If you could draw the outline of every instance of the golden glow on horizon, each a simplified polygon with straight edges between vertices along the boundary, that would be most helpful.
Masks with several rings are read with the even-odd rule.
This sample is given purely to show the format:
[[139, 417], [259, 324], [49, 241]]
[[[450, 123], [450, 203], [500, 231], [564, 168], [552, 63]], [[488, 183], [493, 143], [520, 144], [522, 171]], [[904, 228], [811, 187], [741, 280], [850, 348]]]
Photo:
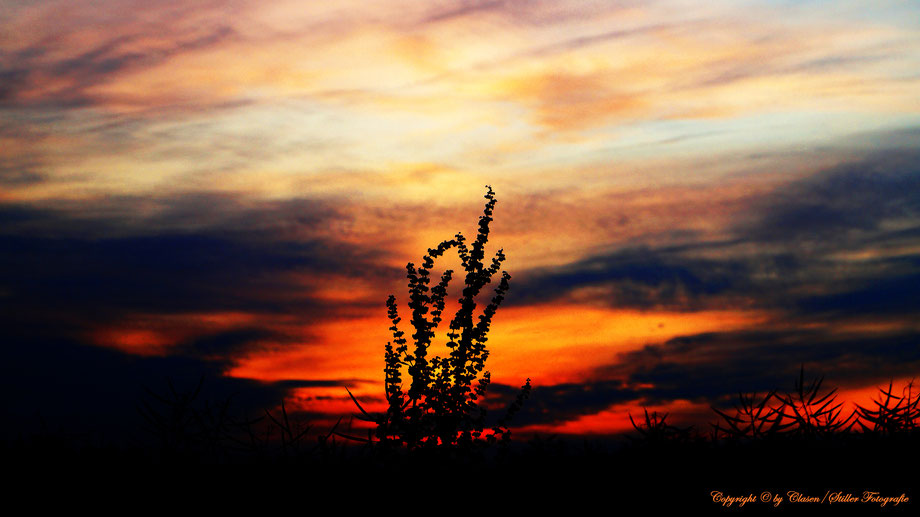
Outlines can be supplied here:
[[662, 342], [677, 336], [694, 334], [717, 330], [733, 330], [757, 324], [768, 319], [767, 313], [732, 311], [677, 312], [621, 310], [555, 303], [551, 305], [507, 309], [495, 319], [489, 343], [492, 347], [489, 368], [503, 379], [532, 377], [548, 384], [577, 381], [599, 364], [612, 364], [618, 354], [639, 348], [647, 344]]
[[667, 422], [672, 425], [681, 426], [687, 426], [693, 423], [698, 424], [699, 415], [711, 412], [710, 406], [706, 404], [699, 404], [684, 400], [677, 400], [664, 405], [645, 406], [638, 402], [634, 402], [626, 404], [617, 404], [593, 414], [583, 415], [557, 425], [542, 425], [526, 426], [519, 429], [517, 433], [574, 434], [613, 434], [633, 431], [633, 426], [629, 418], [631, 416], [636, 423], [640, 425], [644, 424], [645, 410], [648, 410], [650, 417], [656, 412], [659, 417], [667, 414]]
[[[503, 309], [496, 319], [488, 342], [491, 352], [486, 368], [493, 372], [493, 381], [515, 385], [529, 377], [538, 385], [577, 382], [598, 365], [613, 362], [618, 354], [679, 335], [716, 330], [734, 329], [762, 322], [766, 314], [724, 311], [709, 311], [698, 313], [645, 312], [605, 310], [581, 306], [537, 307]], [[227, 375], [268, 381], [306, 378], [324, 380], [347, 379], [363, 379], [370, 382], [355, 382], [349, 387], [356, 396], [380, 397], [382, 382], [382, 346], [391, 339], [384, 316], [369, 318], [341, 320], [310, 327], [312, 340], [304, 346], [280, 348], [243, 358]], [[334, 400], [311, 398], [300, 400], [300, 404], [311, 411], [320, 411], [332, 404], [344, 404], [344, 390], [336, 388], [339, 398]], [[443, 331], [428, 352], [432, 355], [446, 355], [449, 351], [443, 344]], [[330, 388], [322, 388], [324, 394]]]

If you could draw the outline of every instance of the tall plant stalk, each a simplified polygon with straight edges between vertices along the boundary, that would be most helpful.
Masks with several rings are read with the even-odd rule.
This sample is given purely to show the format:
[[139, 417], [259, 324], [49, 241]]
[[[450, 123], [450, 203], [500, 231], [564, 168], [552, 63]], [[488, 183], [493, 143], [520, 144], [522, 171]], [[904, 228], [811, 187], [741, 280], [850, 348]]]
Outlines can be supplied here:
[[[496, 200], [492, 188], [487, 185], [486, 202], [476, 237], [469, 246], [462, 233], [429, 249], [418, 266], [411, 262], [407, 264], [410, 322], [414, 332], [408, 338], [400, 328], [401, 319], [395, 295], [389, 295], [386, 304], [393, 339], [384, 347], [386, 412], [375, 419], [377, 439], [387, 444], [404, 445], [411, 449], [424, 446], [467, 446], [480, 441], [491, 442], [510, 439], [508, 421], [520, 408], [531, 389], [529, 378], [504, 416], [488, 431], [486, 427], [486, 409], [482, 403], [491, 380], [490, 372], [484, 369], [488, 356], [487, 335], [493, 318], [510, 286], [510, 274], [500, 269], [506, 257], [499, 249], [489, 263], [485, 262], [485, 251]], [[456, 250], [463, 266], [463, 286], [458, 309], [448, 326], [447, 343], [450, 352], [447, 357], [433, 356], [429, 353], [438, 326], [442, 323], [449, 283], [454, 279], [454, 271], [447, 268], [433, 288], [431, 274], [435, 261], [451, 250]], [[500, 279], [490, 303], [476, 316], [478, 295], [500, 270]], [[403, 384], [403, 370], [409, 375], [408, 390]]]

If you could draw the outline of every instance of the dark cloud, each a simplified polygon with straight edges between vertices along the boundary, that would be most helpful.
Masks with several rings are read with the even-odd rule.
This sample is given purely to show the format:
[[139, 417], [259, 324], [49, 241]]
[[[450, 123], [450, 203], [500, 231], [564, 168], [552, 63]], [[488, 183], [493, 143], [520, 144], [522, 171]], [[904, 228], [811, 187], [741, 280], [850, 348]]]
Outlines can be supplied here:
[[188, 312], [232, 311], [295, 314], [307, 321], [331, 316], [344, 306], [313, 298], [309, 283], [292, 282], [292, 274], [307, 279], [331, 275], [391, 279], [401, 277], [399, 270], [382, 265], [380, 250], [339, 242], [319, 236], [328, 233], [324, 227], [337, 217], [334, 207], [298, 201], [246, 207], [231, 199], [199, 196], [173, 199], [164, 206], [140, 205], [154, 213], [147, 217], [133, 216], [129, 200], [100, 202], [81, 213], [65, 206], [44, 210], [23, 205], [1, 207], [0, 220], [5, 224], [0, 234], [0, 296], [10, 308], [1, 319], [7, 324], [23, 325], [56, 316], [58, 323], [83, 321], [89, 326], [130, 313], [177, 314]]
[[832, 386], [860, 386], [912, 374], [920, 368], [920, 333], [913, 331], [874, 334], [840, 335], [830, 331], [806, 330], [765, 330], [722, 333], [711, 333], [677, 338], [660, 345], [651, 345], [623, 356], [617, 364], [603, 369], [606, 375], [624, 375], [630, 385], [648, 384], [654, 387], [642, 391], [643, 398], [651, 402], [681, 399], [714, 402], [742, 391], [791, 390], [800, 367], [815, 376], [824, 375]]
[[[663, 308], [693, 310], [711, 302], [710, 298], [725, 294], [744, 294], [749, 292], [754, 265], [741, 260], [721, 260], [685, 256], [686, 247], [654, 249], [643, 247], [622, 249], [609, 254], [591, 257], [562, 267], [521, 273], [513, 300], [517, 303], [551, 300], [583, 287], [602, 286], [609, 288], [607, 303], [620, 307]], [[782, 267], [782, 258], [776, 261]]]
[[[96, 241], [62, 238], [0, 237], [0, 247], [11, 251], [3, 254], [0, 284], [16, 303], [54, 310], [60, 308], [90, 306], [97, 310], [132, 310], [166, 312], [179, 312], [201, 310], [230, 310], [279, 311], [310, 308], [312, 304], [308, 293], [298, 294], [299, 289], [283, 274], [298, 271], [319, 273], [336, 271], [350, 259], [322, 241], [301, 243], [248, 244], [201, 233], [190, 235], [164, 235], [145, 237], [129, 237]], [[361, 269], [359, 258], [354, 268]]]
[[861, 245], [866, 233], [880, 230], [883, 223], [909, 221], [914, 227], [920, 223], [920, 151], [895, 149], [875, 154], [866, 158], [830, 169], [789, 184], [767, 196], [751, 208], [751, 220], [738, 225], [734, 230], [746, 239], [757, 242], [787, 242], [816, 241], [827, 247], [852, 249], [854, 245]]
[[16, 166], [11, 166], [0, 159], [0, 185], [19, 187], [28, 185], [37, 184], [45, 181], [46, 176], [28, 165]]
[[[518, 414], [514, 416], [513, 425], [522, 426], [537, 424], [557, 424], [576, 419], [582, 416], [598, 413], [614, 404], [628, 402], [638, 398], [638, 393], [619, 380], [603, 380], [593, 382], [560, 384], [534, 387], [530, 396]], [[489, 387], [490, 399], [489, 410], [500, 417], [515, 398], [520, 388], [495, 383]]]
[[222, 362], [228, 365], [232, 364], [235, 357], [252, 351], [259, 341], [271, 339], [276, 341], [285, 337], [277, 332], [267, 329], [251, 328], [239, 328], [227, 331], [198, 337], [180, 344], [170, 350], [170, 355], [181, 355], [208, 360], [214, 362]]
[[[88, 356], [101, 355], [85, 344], [104, 344], [107, 329], [117, 329], [135, 320], [140, 325], [155, 324], [171, 335], [167, 316], [195, 326], [196, 316], [187, 321], [187, 315], [225, 311], [262, 314], [265, 321], [233, 325], [216, 332], [206, 326], [194, 329], [193, 336], [168, 345], [169, 354], [205, 367], [209, 375], [219, 375], [241, 358], [268, 346], [277, 347], [296, 339], [271, 326], [272, 315], [294, 316], [299, 326], [329, 320], [371, 303], [360, 300], [335, 302], [314, 297], [310, 280], [332, 275], [389, 280], [403, 277], [400, 270], [381, 265], [382, 251], [321, 236], [330, 233], [325, 226], [341, 218], [333, 205], [303, 200], [246, 204], [232, 197], [197, 195], [166, 200], [113, 198], [88, 205], [60, 203], [44, 208], [23, 204], [0, 206], [0, 327], [5, 349], [30, 340], [45, 340], [57, 347], [70, 342]], [[50, 353], [46, 359], [56, 369], [62, 356]], [[303, 328], [295, 338], [301, 343], [310, 332]]]
[[358, 383], [362, 383], [373, 382], [367, 379], [344, 379], [322, 380], [294, 379], [275, 381], [273, 384], [287, 388], [307, 388], [330, 387], [347, 387], [352, 386]]
[[14, 337], [7, 334], [0, 349], [1, 395], [5, 424], [1, 431], [13, 439], [20, 433], [43, 432], [92, 433], [107, 443], [141, 439], [139, 431], [145, 426], [136, 408], [148, 397], [146, 390], [163, 395], [168, 393], [170, 382], [178, 392], [191, 393], [199, 381], [203, 379], [199, 402], [222, 402], [230, 398], [235, 416], [250, 416], [264, 408], [274, 407], [284, 395], [287, 387], [222, 376], [222, 364], [186, 355], [163, 357], [144, 357], [130, 356], [113, 350], [89, 346], [66, 338], [36, 339], [22, 336]]
[[17, 92], [28, 84], [29, 76], [29, 71], [21, 68], [5, 68], [0, 70], [0, 105], [4, 104], [9, 101], [13, 100]]
[[53, 199], [37, 203], [0, 203], [0, 220], [9, 223], [0, 228], [0, 235], [39, 237], [66, 237], [94, 241], [121, 236], [182, 235], [202, 234], [248, 242], [277, 240], [287, 238], [293, 234], [304, 235], [306, 240], [325, 231], [329, 226], [348, 221], [348, 217], [334, 202], [316, 199], [295, 199], [275, 201], [251, 202], [240, 195], [208, 192], [197, 192], [162, 196], [112, 195], [90, 200]]
[[563, 266], [520, 272], [510, 303], [550, 302], [572, 296], [581, 288], [601, 288], [594, 301], [611, 306], [645, 309], [695, 310], [721, 308], [759, 308], [787, 311], [792, 315], [896, 315], [915, 314], [919, 308], [912, 293], [917, 292], [920, 271], [920, 152], [896, 150], [874, 155], [788, 183], [773, 192], [751, 202], [746, 211], [737, 215], [725, 241], [693, 241], [693, 235], [682, 236], [687, 245], [625, 246]]
[[793, 306], [799, 313], [829, 316], [890, 316], [894, 315], [915, 316], [920, 312], [920, 300], [917, 295], [920, 291], [920, 257], [911, 257], [904, 259], [896, 259], [884, 261], [887, 266], [877, 276], [848, 281], [843, 289], [835, 289], [827, 294], [812, 296], [804, 296], [796, 300]]

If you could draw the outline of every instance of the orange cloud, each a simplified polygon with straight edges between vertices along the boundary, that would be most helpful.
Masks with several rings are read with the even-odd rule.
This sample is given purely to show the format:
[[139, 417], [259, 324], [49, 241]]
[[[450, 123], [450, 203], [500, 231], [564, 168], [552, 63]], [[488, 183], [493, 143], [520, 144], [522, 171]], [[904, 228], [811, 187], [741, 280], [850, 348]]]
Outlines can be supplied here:
[[607, 72], [580, 74], [549, 72], [535, 76], [514, 78], [505, 86], [509, 99], [532, 105], [539, 124], [558, 130], [582, 129], [612, 120], [633, 118], [642, 112], [646, 105], [646, 100], [641, 94], [619, 89], [613, 73]]

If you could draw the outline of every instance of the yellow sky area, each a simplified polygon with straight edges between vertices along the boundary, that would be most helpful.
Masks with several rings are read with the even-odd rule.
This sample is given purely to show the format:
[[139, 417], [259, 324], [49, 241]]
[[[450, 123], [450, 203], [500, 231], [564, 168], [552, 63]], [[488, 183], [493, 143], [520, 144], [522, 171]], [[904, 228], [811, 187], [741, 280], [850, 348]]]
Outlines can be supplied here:
[[[725, 92], [716, 85], [703, 86], [706, 80], [741, 73], [755, 76], [780, 73], [778, 82], [753, 87], [748, 97], [759, 101], [759, 110], [828, 95], [841, 81], [821, 69], [798, 72], [813, 77], [789, 81], [778, 68], [858, 43], [866, 45], [884, 41], [900, 41], [890, 28], [832, 27], [817, 33], [767, 22], [753, 29], [749, 20], [734, 24], [693, 22], [689, 27], [652, 29], [636, 35], [561, 48], [551, 53], [529, 53], [542, 39], [529, 28], [508, 25], [487, 40], [470, 38], [472, 29], [463, 26], [479, 22], [461, 18], [430, 28], [413, 29], [369, 21], [336, 25], [334, 34], [297, 31], [270, 33], [270, 38], [248, 33], [198, 48], [189, 48], [154, 64], [113, 74], [86, 90], [112, 109], [119, 110], [174, 104], [212, 105], [238, 98], [259, 99], [310, 96], [337, 104], [355, 102], [364, 110], [395, 108], [442, 119], [446, 125], [466, 113], [515, 115], [499, 103], [512, 102], [531, 109], [531, 122], [562, 131], [642, 116], [695, 117], [705, 105], [712, 117]], [[743, 103], [745, 87], [732, 83], [739, 102], [728, 103], [735, 114], [755, 108]], [[98, 33], [74, 38], [84, 50], [100, 44]], [[155, 49], [174, 38], [157, 41], [148, 35], [146, 48]], [[301, 12], [292, 12], [292, 18], [312, 27]], [[878, 87], [885, 75], [862, 79]], [[787, 89], [793, 89], [799, 94], [790, 98]], [[339, 96], [350, 91], [358, 97]], [[123, 45], [140, 45], [136, 39]], [[842, 87], [839, 95], [849, 96]]]
[[[547, 52], [526, 52], [538, 39], [521, 37], [520, 27], [482, 43], [466, 44], [463, 18], [445, 23], [456, 28], [445, 33], [365, 22], [342, 26], [337, 33], [242, 34], [182, 50], [163, 59], [90, 78], [49, 72], [17, 94], [27, 101], [77, 89], [98, 103], [82, 112], [127, 114], [143, 127], [112, 140], [71, 142], [64, 156], [51, 141], [32, 146], [42, 156], [47, 182], [15, 188], [18, 198], [28, 200], [186, 189], [215, 189], [268, 197], [289, 197], [343, 191], [408, 200], [432, 199], [432, 192], [451, 198], [465, 197], [485, 177], [502, 177], [538, 188], [582, 182], [661, 184], [665, 173], [625, 176], [602, 164], [627, 161], [632, 170], [643, 163], [609, 149], [619, 141], [640, 143], [670, 138], [673, 130], [659, 127], [669, 121], [724, 122], [766, 113], [876, 113], [878, 117], [918, 112], [916, 81], [899, 72], [913, 36], [890, 28], [832, 27], [817, 34], [772, 22], [751, 30], [749, 23], [702, 25], [703, 32], [671, 27]], [[856, 51], [890, 42], [894, 58], [840, 66], [808, 66], [809, 60], [834, 59], [840, 49]], [[166, 36], [149, 36], [112, 43], [122, 51], [157, 53], [172, 41]], [[72, 36], [74, 57], [104, 43], [99, 33]], [[508, 40], [518, 52], [498, 59], [495, 50]], [[747, 142], [748, 132], [735, 130], [729, 141]], [[455, 63], [454, 52], [459, 47], [471, 54]], [[836, 121], [838, 133], [851, 122], [845, 117]], [[797, 136], [814, 133], [800, 123]], [[182, 37], [201, 37], [202, 28]], [[443, 70], [446, 61], [453, 63], [451, 73]]]
[[479, 88], [483, 92], [529, 106], [534, 121], [555, 131], [565, 131], [612, 123], [645, 119], [685, 119], [730, 118], [768, 112], [799, 110], [873, 110], [901, 106], [916, 110], [916, 98], [908, 90], [916, 81], [888, 81], [884, 68], [877, 66], [868, 72], [864, 67], [819, 67], [807, 63], [830, 56], [841, 47], [846, 48], [856, 41], [868, 44], [893, 39], [890, 32], [859, 28], [813, 34], [777, 32], [758, 39], [744, 32], [749, 26], [716, 28], [717, 37], [707, 30], [695, 33], [678, 30], [659, 30], [649, 39], [617, 41], [578, 50], [576, 55], [565, 53], [519, 64], [515, 63], [481, 78], [492, 85]]
[[[380, 164], [377, 171], [357, 171], [341, 173], [331, 172], [317, 176], [301, 182], [302, 189], [308, 192], [339, 191], [360, 192], [362, 206], [354, 206], [356, 210], [381, 210], [396, 203], [427, 207], [434, 210], [443, 210], [481, 197], [486, 192], [485, 185], [490, 182], [488, 174], [478, 171], [456, 169], [448, 165], [431, 162], [391, 162]], [[367, 209], [362, 205], [371, 205]]]
[[[577, 58], [567, 54], [504, 64], [500, 70], [472, 71], [439, 77], [442, 51], [427, 37], [384, 32], [379, 26], [350, 31], [333, 44], [283, 40], [256, 46], [240, 41], [179, 55], [152, 67], [132, 70], [86, 90], [111, 110], [147, 109], [156, 105], [184, 104], [212, 105], [237, 99], [311, 98], [338, 116], [355, 118], [354, 112], [415, 114], [433, 120], [446, 134], [478, 130], [487, 125], [520, 117], [517, 106], [525, 109], [531, 128], [505, 125], [504, 131], [515, 131], [518, 138], [555, 139], [556, 134], [537, 131], [540, 126], [563, 132], [626, 121], [654, 118], [725, 118], [775, 110], [822, 109], [822, 102], [838, 109], [897, 107], [911, 102], [909, 85], [887, 84], [883, 76], [867, 77], [859, 71], [847, 73], [816, 70], [783, 71], [782, 66], [794, 66], [796, 56], [792, 42], [751, 42], [738, 35], [718, 42], [699, 42], [685, 36], [663, 38], [663, 42], [614, 43], [578, 50]], [[406, 128], [398, 128], [390, 138], [405, 136]], [[438, 76], [436, 83], [416, 84]]]
[[918, 81], [914, 79], [891, 83], [874, 81], [856, 73], [825, 73], [819, 76], [805, 73], [753, 77], [710, 88], [707, 96], [721, 107], [722, 112], [715, 115], [722, 117], [733, 114], [750, 113], [754, 111], [802, 112], [847, 113], [859, 112], [879, 114], [903, 114], [920, 112], [920, 103], [913, 93], [917, 88]]
[[[315, 39], [308, 34], [293, 34], [284, 38], [262, 39], [242, 39], [236, 38], [200, 49], [180, 53], [154, 65], [117, 74], [112, 80], [86, 89], [113, 110], [144, 109], [159, 105], [165, 106], [195, 102], [200, 106], [216, 105], [236, 99], [253, 100], [295, 98], [308, 96], [327, 101], [333, 106], [340, 106], [354, 100], [382, 98], [384, 103], [398, 98], [400, 88], [423, 78], [417, 67], [423, 60], [418, 56], [436, 51], [419, 36], [396, 34], [374, 26], [351, 27], [334, 38]], [[392, 89], [394, 98], [384, 94]], [[360, 108], [367, 109], [367, 103], [361, 103]], [[362, 96], [355, 98], [353, 94], [361, 92]], [[414, 50], [423, 47], [429, 50]]]

